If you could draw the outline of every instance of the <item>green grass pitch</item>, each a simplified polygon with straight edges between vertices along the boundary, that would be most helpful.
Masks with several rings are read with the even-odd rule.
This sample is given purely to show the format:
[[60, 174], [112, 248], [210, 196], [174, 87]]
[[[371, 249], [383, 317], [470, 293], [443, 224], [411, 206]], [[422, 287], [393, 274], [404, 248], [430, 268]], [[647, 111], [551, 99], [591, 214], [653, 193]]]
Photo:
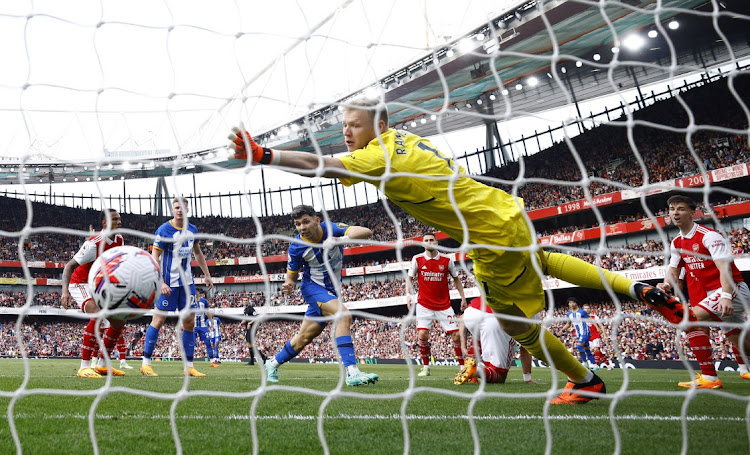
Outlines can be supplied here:
[[[649, 453], [680, 453], [687, 443], [687, 453], [750, 453], [748, 438], [750, 381], [742, 381], [736, 373], [720, 373], [726, 387], [721, 391], [689, 391], [676, 387], [677, 381], [690, 379], [685, 370], [628, 370], [600, 371], [610, 393], [607, 398], [581, 406], [544, 406], [553, 379], [549, 369], [535, 368], [533, 375], [538, 385], [523, 384], [519, 368], [512, 368], [506, 385], [488, 384], [481, 395], [479, 384], [452, 385], [456, 367], [433, 367], [431, 377], [419, 378], [405, 365], [362, 365], [364, 371], [379, 373], [381, 380], [375, 385], [353, 388], [340, 384], [338, 365], [294, 363], [280, 367], [280, 384], [262, 388], [260, 367], [228, 362], [215, 369], [202, 362], [195, 365], [209, 377], [184, 379], [180, 362], [159, 362], [153, 365], [160, 377], [142, 377], [136, 368], [123, 377], [111, 378], [112, 390], [104, 387], [107, 381], [75, 378], [78, 360], [29, 360], [27, 377], [23, 359], [0, 360], [0, 453], [16, 453], [12, 424], [25, 453], [83, 454], [95, 451], [89, 429], [94, 431], [99, 453], [252, 453], [255, 444], [259, 453], [280, 454], [324, 453], [319, 430], [331, 454], [440, 454], [474, 453], [476, 441], [482, 453], [544, 454], [548, 443], [552, 454]], [[565, 385], [560, 374], [558, 387]]]

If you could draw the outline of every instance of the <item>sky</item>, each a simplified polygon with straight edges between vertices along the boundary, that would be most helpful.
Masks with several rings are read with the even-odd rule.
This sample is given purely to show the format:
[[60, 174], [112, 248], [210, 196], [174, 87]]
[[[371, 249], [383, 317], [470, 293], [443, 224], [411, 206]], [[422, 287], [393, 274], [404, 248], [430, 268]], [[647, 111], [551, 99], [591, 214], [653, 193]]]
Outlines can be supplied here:
[[[480, 0], [459, 2], [444, 0], [317, 0], [313, 2], [278, 0], [271, 2], [197, 1], [11, 0], [0, 2], [0, 59], [4, 62], [0, 80], [0, 160], [24, 158], [66, 161], [102, 159], [106, 152], [183, 153], [224, 145], [231, 127], [242, 122], [253, 134], [267, 131], [361, 89], [437, 47], [469, 32], [520, 1]], [[170, 194], [211, 194], [258, 191], [261, 183], [258, 168], [211, 173], [166, 179]], [[155, 193], [156, 179], [116, 182], [57, 184], [51, 186], [55, 194], [148, 195]], [[515, 140], [570, 116], [570, 107], [540, 114], [537, 118], [516, 118], [499, 126], [502, 137]], [[485, 132], [482, 127], [429, 138], [440, 150], [462, 153], [484, 147]], [[267, 168], [264, 176], [268, 188], [307, 185], [314, 181]], [[617, 96], [585, 101], [581, 111], [595, 112], [635, 97], [635, 93], [622, 93]], [[0, 190], [49, 193], [50, 185], [0, 186]], [[234, 204], [235, 214], [244, 203], [243, 216], [249, 212], [252, 202], [238, 199]], [[357, 192], [361, 204], [366, 194], [361, 186], [349, 191], [349, 206]], [[376, 193], [370, 189], [368, 202], [376, 199]], [[324, 195], [317, 205], [331, 204]]]
[[[462, 35], [497, 16], [515, 0], [477, 0], [458, 2], [443, 0], [390, 1], [386, 0], [317, 0], [313, 2], [278, 0], [271, 2], [199, 1], [11, 0], [0, 2], [0, 57], [3, 62], [0, 84], [0, 160], [24, 158], [70, 162], [103, 158], [107, 152], [184, 153], [224, 145], [230, 128], [242, 122], [252, 132], [264, 132], [361, 89], [446, 42]], [[197, 178], [201, 193], [229, 192], [253, 187], [258, 179], [241, 170], [221, 175], [206, 174]], [[121, 194], [123, 186], [118, 185], [53, 185], [54, 193]], [[169, 180], [170, 192], [193, 193], [192, 178]], [[126, 192], [153, 192], [157, 183], [151, 178], [133, 185]], [[10, 191], [49, 192], [41, 185], [13, 185]], [[271, 170], [269, 181], [288, 182], [288, 176], [277, 177]]]
[[0, 2], [0, 57], [4, 63], [0, 83], [1, 119], [4, 126], [0, 134], [0, 158], [29, 156], [69, 160], [99, 158], [105, 150], [178, 150], [187, 152], [222, 144], [229, 128], [241, 121], [252, 131], [266, 131], [368, 85], [440, 45], [497, 16], [510, 0], [477, 0], [465, 2], [462, 8], [447, 0], [388, 1], [317, 0], [313, 2], [281, 0], [272, 2], [196, 1], [120, 1], [13, 0]]

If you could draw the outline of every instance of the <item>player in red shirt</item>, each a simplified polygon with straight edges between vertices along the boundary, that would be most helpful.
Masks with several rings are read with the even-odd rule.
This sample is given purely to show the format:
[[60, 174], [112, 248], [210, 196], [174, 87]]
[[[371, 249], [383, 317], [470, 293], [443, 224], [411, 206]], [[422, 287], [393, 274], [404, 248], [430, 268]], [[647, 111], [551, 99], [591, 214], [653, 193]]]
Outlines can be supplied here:
[[588, 314], [591, 321], [589, 325], [591, 334], [589, 340], [589, 345], [593, 352], [597, 366], [605, 367], [611, 370], [615, 367], [609, 362], [602, 350], [602, 335], [605, 331], [604, 326], [599, 322], [599, 318], [592, 310], [589, 304], [584, 304], [583, 307], [584, 311]]
[[[429, 362], [430, 358], [429, 330], [433, 321], [439, 321], [446, 333], [451, 336], [455, 354], [460, 365], [464, 366], [464, 359], [455, 314], [451, 306], [448, 282], [448, 275], [452, 278], [456, 289], [461, 297], [461, 311], [467, 306], [463, 287], [456, 268], [453, 259], [438, 252], [433, 246], [438, 244], [435, 234], [428, 233], [423, 235], [422, 241], [426, 244], [425, 252], [412, 258], [408, 274], [407, 286], [409, 293], [413, 295], [414, 284], [418, 283], [418, 292], [416, 308], [418, 343], [423, 367], [418, 376], [430, 376]], [[411, 314], [411, 301], [407, 306]]]
[[[725, 238], [716, 231], [694, 222], [696, 203], [689, 197], [678, 195], [668, 198], [669, 213], [673, 223], [680, 230], [680, 234], [673, 239], [671, 246], [671, 256], [664, 283], [659, 284], [660, 288], [666, 292], [671, 290], [679, 281], [680, 266], [684, 265], [689, 296], [696, 318], [702, 321], [721, 321], [737, 325], [725, 329], [726, 336], [735, 347], [741, 347], [745, 355], [750, 351], [750, 339], [745, 338], [744, 343], [740, 344], [740, 331], [738, 326], [745, 323], [744, 313], [746, 306], [750, 304], [750, 292], [733, 260], [731, 247]], [[704, 372], [693, 381], [678, 383], [682, 387], [690, 387], [719, 389], [724, 387], [716, 374], [707, 376]], [[750, 373], [741, 372], [742, 379], [750, 379]]]
[[[108, 209], [101, 212], [102, 231], [87, 239], [76, 254], [66, 265], [63, 271], [61, 303], [64, 308], [68, 308], [74, 300], [84, 313], [91, 314], [97, 313], [99, 309], [90, 294], [87, 286], [89, 270], [92, 264], [102, 252], [124, 244], [122, 235], [111, 232], [120, 228], [122, 223], [120, 215], [115, 209]], [[98, 350], [98, 345], [95, 333], [99, 324], [110, 323], [103, 336], [104, 345], [108, 353], [112, 351], [121, 334], [125, 321], [118, 319], [104, 320], [98, 324], [98, 318], [91, 318], [84, 332], [81, 356], [81, 366], [76, 376], [86, 378], [100, 378], [108, 373], [108, 367], [102, 366], [92, 368], [92, 358]], [[126, 373], [111, 367], [111, 371], [114, 376], [121, 376]], [[109, 232], [107, 232], [110, 223]]]
[[[461, 339], [464, 350], [471, 355], [478, 350], [479, 354], [475, 357], [482, 360], [479, 364], [471, 357], [466, 358], [464, 368], [454, 377], [454, 384], [460, 385], [469, 382], [477, 382], [477, 367], [482, 369], [486, 383], [506, 383], [508, 369], [512, 366], [516, 349], [520, 345], [509, 335], [503, 331], [492, 310], [488, 305], [482, 303], [481, 297], [477, 297], [471, 301], [459, 321]], [[524, 382], [531, 384], [537, 384], [531, 377], [532, 359], [526, 348], [520, 347], [520, 357]], [[464, 328], [468, 330], [474, 337], [475, 345], [467, 349]]]

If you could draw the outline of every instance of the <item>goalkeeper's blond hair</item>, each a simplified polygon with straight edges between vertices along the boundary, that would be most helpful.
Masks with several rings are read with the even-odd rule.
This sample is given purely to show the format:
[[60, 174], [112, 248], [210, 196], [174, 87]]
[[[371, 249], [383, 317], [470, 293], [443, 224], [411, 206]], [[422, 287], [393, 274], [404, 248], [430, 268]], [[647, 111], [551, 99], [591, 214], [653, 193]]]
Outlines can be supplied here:
[[387, 129], [389, 125], [388, 111], [386, 104], [382, 102], [378, 99], [365, 96], [359, 96], [345, 102], [339, 107], [339, 110], [344, 113], [350, 110], [360, 110], [369, 112], [374, 122], [384, 121]]

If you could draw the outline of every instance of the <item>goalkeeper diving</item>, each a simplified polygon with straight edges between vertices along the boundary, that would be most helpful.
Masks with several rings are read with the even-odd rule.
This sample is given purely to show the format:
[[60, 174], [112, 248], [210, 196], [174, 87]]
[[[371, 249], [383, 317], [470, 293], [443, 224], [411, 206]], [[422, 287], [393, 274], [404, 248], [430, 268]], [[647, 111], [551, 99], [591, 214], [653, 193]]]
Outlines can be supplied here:
[[537, 268], [544, 273], [583, 287], [605, 290], [602, 275], [614, 291], [643, 301], [656, 307], [680, 304], [657, 288], [637, 282], [564, 254], [543, 251], [536, 241], [524, 216], [524, 204], [522, 199], [474, 180], [465, 170], [434, 147], [429, 140], [407, 132], [388, 127], [387, 107], [378, 100], [363, 97], [348, 101], [341, 106], [343, 134], [349, 154], [341, 157], [322, 156], [307, 152], [274, 150], [258, 145], [248, 132], [237, 129], [229, 137], [235, 158], [265, 165], [278, 166], [302, 175], [313, 175], [322, 164], [324, 177], [338, 178], [346, 187], [364, 181], [380, 189], [390, 200], [416, 219], [471, 247], [469, 255], [474, 265], [474, 272], [487, 303], [496, 314], [501, 327], [532, 355], [564, 373], [569, 379], [562, 393], [552, 400], [550, 404], [583, 404], [606, 394], [606, 386], [598, 376], [580, 363], [555, 336], [531, 318], [545, 308], [545, 295]]

